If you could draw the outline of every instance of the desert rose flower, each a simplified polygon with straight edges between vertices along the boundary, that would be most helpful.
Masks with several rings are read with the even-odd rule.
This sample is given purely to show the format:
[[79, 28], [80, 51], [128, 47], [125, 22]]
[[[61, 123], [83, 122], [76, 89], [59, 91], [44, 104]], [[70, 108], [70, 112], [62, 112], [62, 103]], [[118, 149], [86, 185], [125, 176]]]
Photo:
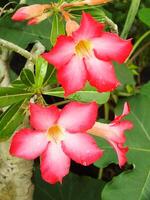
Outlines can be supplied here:
[[31, 24], [36, 24], [43, 20], [47, 17], [48, 17], [48, 13], [47, 13], [43, 11], [47, 10], [51, 8], [51, 5], [47, 4], [33, 4], [35, 5], [26, 6], [19, 9], [18, 9], [12, 17], [13, 20], [17, 21], [32, 20], [28, 22], [29, 26]]
[[96, 87], [98, 91], [102, 92], [111, 91], [115, 89], [119, 85], [119, 81], [116, 79], [114, 68], [111, 62], [114, 61], [121, 63], [123, 63], [131, 52], [132, 48], [131, 40], [123, 40], [117, 35], [113, 33], [104, 32], [104, 25], [98, 22], [89, 14], [83, 13], [81, 21], [80, 26], [76, 31], [72, 33], [72, 36], [64, 36], [62, 35], [58, 37], [56, 44], [49, 52], [42, 55], [48, 62], [52, 64], [57, 68], [58, 72], [57, 76], [59, 82], [63, 87], [65, 91], [65, 96], [69, 95], [83, 88], [87, 80], [91, 83], [90, 84]]
[[126, 140], [126, 138], [123, 131], [131, 129], [133, 126], [133, 125], [130, 121], [126, 120], [122, 120], [123, 118], [124, 117], [129, 114], [130, 110], [129, 105], [126, 103], [125, 102], [123, 112], [120, 116], [116, 116], [114, 120], [110, 124], [106, 124], [98, 122], [97, 121], [90, 131], [89, 129], [88, 132], [88, 133], [101, 137], [107, 140], [114, 149], [116, 151], [118, 158], [120, 167], [124, 166], [124, 165], [127, 161], [126, 154], [128, 150], [128, 147], [125, 147], [123, 146]]
[[81, 164], [86, 166], [91, 164], [102, 156], [103, 151], [98, 148], [93, 138], [85, 132], [89, 129], [94, 125], [96, 119], [97, 113], [98, 108], [96, 103], [83, 104], [75, 102], [72, 102], [67, 105], [60, 111], [56, 106], [43, 107], [37, 104], [30, 104], [30, 124], [32, 129], [27, 128], [19, 130], [12, 139], [10, 150], [10, 153], [15, 156], [26, 159], [34, 159], [40, 156], [41, 166], [41, 173], [44, 180], [52, 184], [57, 182], [61, 182], [63, 177], [69, 173], [70, 159], [71, 159]]

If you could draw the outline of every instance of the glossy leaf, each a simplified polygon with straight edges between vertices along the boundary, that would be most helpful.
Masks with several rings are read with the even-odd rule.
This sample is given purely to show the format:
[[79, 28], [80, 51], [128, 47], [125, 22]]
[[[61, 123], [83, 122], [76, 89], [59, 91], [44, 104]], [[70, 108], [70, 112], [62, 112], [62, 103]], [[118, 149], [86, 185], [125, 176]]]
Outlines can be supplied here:
[[145, 24], [150, 27], [150, 8], [143, 8], [139, 10], [138, 16], [141, 21]]
[[34, 76], [31, 70], [27, 69], [23, 69], [21, 72], [20, 77], [21, 81], [26, 85], [28, 86], [32, 86], [34, 83]]
[[32, 199], [37, 200], [42, 200], [40, 199], [49, 200], [96, 200], [101, 200], [100, 195], [100, 193], [104, 185], [104, 182], [89, 177], [74, 175], [75, 174], [70, 174], [64, 178], [63, 183], [61, 184], [58, 183], [54, 185], [49, 184], [45, 182], [41, 179], [40, 172], [36, 170], [34, 173], [34, 183], [35, 185], [34, 198]]
[[8, 108], [0, 117], [0, 141], [7, 140], [14, 132], [23, 121], [25, 116], [25, 114], [27, 110], [25, 108], [25, 104], [26, 100], [24, 100], [24, 101], [13, 105]]
[[150, 80], [148, 83], [144, 84], [142, 88], [141, 89], [140, 93], [146, 96], [150, 97]]
[[0, 90], [0, 107], [3, 107], [14, 104], [15, 103], [19, 102], [27, 98], [30, 98], [33, 94], [34, 93], [30, 92], [17, 88], [9, 87], [1, 87]]
[[[94, 88], [88, 85], [88, 86], [85, 87], [84, 90], [80, 90], [80, 91], [67, 97], [69, 99], [82, 102], [88, 102], [95, 101], [99, 104], [103, 104], [107, 102], [109, 98], [110, 94], [109, 92], [101, 93], [100, 93]], [[64, 98], [64, 90], [60, 87], [61, 88], [52, 89], [49, 91], [44, 92], [44, 94], [53, 96], [60, 97]]]
[[52, 25], [50, 39], [51, 42], [54, 47], [54, 45], [58, 36], [61, 35], [65, 34], [65, 29], [63, 20], [61, 19], [59, 15], [56, 14], [53, 16]]
[[46, 75], [48, 64], [46, 60], [45, 60], [41, 57], [39, 57], [36, 62], [36, 66], [35, 68], [36, 72], [35, 79], [35, 85], [37, 88], [42, 86], [44, 80]]

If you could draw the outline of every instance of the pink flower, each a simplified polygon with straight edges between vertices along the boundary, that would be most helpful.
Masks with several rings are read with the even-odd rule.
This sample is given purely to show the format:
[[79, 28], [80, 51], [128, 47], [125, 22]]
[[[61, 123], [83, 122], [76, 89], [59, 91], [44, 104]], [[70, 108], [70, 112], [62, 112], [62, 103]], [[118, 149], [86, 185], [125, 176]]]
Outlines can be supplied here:
[[125, 102], [123, 112], [120, 116], [116, 116], [114, 120], [110, 124], [106, 124], [98, 122], [96, 122], [92, 129], [88, 130], [88, 133], [101, 137], [107, 140], [110, 144], [115, 150], [117, 154], [119, 162], [119, 166], [122, 167], [127, 161], [126, 154], [128, 150], [128, 147], [125, 147], [123, 146], [126, 140], [126, 138], [124, 134], [124, 131], [133, 128], [133, 124], [130, 121], [126, 120], [122, 120], [123, 118], [124, 117], [129, 114], [130, 110], [129, 105], [126, 103]]
[[35, 104], [30, 104], [30, 124], [33, 129], [26, 128], [20, 130], [16, 132], [12, 140], [10, 149], [10, 153], [15, 156], [26, 159], [34, 159], [41, 155], [41, 171], [43, 179], [48, 182], [52, 184], [56, 183], [57, 181], [61, 182], [63, 177], [69, 173], [70, 159], [72, 159], [77, 162], [83, 165], [90, 165], [102, 156], [103, 151], [98, 148], [93, 138], [86, 133], [87, 129], [90, 129], [94, 124], [96, 119], [97, 113], [97, 104], [95, 103], [84, 104], [73, 102], [66, 105], [61, 111], [55, 106], [45, 107]]
[[18, 9], [12, 17], [12, 19], [16, 21], [20, 21], [29, 20], [28, 25], [36, 24], [40, 22], [41, 21], [42, 21], [48, 17], [51, 13], [47, 12], [44, 12], [51, 8], [51, 5], [47, 4], [33, 4], [35, 5], [26, 6], [19, 9]]
[[72, 36], [59, 36], [57, 40], [56, 45], [49, 52], [42, 55], [47, 61], [55, 66], [58, 70], [58, 75], [57, 73], [59, 83], [61, 84], [65, 91], [65, 96], [73, 93], [83, 88], [87, 80], [101, 92], [111, 91], [115, 89], [119, 84], [119, 82], [116, 78], [115, 72], [111, 61], [115, 61], [121, 63], [125, 61], [132, 49], [131, 40], [123, 40], [117, 35], [113, 33], [103, 32], [104, 25], [98, 22], [89, 15], [91, 14], [83, 13], [81, 21], [80, 26], [76, 31], [72, 33]]

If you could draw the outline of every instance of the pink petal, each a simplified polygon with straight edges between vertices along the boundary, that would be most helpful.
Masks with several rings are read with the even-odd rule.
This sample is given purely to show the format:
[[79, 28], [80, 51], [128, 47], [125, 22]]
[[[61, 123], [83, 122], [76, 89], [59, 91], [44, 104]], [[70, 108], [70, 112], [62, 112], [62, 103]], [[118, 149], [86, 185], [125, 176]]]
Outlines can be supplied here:
[[120, 84], [116, 77], [115, 73], [114, 68], [110, 62], [106, 62], [98, 59], [94, 56], [92, 56], [85, 59], [85, 63], [87, 68], [88, 74], [88, 79], [91, 85], [96, 87], [99, 90], [97, 91], [104, 92], [111, 91], [113, 90]]
[[120, 63], [122, 63], [126, 60], [130, 53], [132, 49], [132, 45], [131, 40], [125, 40], [121, 38], [117, 35], [113, 33], [103, 32], [101, 36], [96, 38], [93, 38], [92, 41], [93, 47], [95, 51], [95, 55], [100, 59], [107, 61], [116, 61]]
[[43, 107], [41, 105], [35, 104], [30, 103], [30, 124], [32, 127], [33, 128], [37, 130], [41, 130], [45, 131], [56, 122], [60, 114], [60, 113], [59, 109], [55, 106]]
[[79, 29], [72, 34], [74, 39], [77, 40], [82, 40], [89, 39], [91, 38], [100, 36], [102, 33], [104, 26], [102, 23], [100, 23], [93, 18], [90, 14], [86, 13], [83, 12], [81, 21]]
[[41, 153], [45, 150], [48, 143], [48, 141], [45, 134], [42, 132], [35, 131], [30, 129], [22, 129], [15, 133], [15, 134], [12, 139], [12, 140], [10, 148], [10, 154], [14, 156], [30, 160], [37, 158]]
[[79, 163], [85, 166], [89, 165], [93, 163], [97, 160], [103, 155], [103, 151], [98, 148], [96, 144], [96, 143], [92, 137], [85, 133], [78, 133], [74, 134], [66, 133], [65, 136], [64, 140], [62, 142], [62, 147], [64, 151], [70, 158], [78, 163]]
[[58, 125], [59, 124], [70, 132], [82, 132], [86, 131], [86, 130], [91, 128], [94, 124], [97, 116], [98, 107], [96, 103], [94, 102], [85, 104], [77, 102], [72, 102], [68, 104], [62, 109], [62, 111], [60, 117], [58, 121]]
[[130, 107], [128, 103], [126, 102], [125, 101], [123, 111], [121, 115], [117, 116], [116, 114], [115, 117], [114, 121], [110, 122], [112, 123], [110, 124], [117, 123], [117, 121], [119, 121], [130, 113]]
[[72, 37], [68, 36], [64, 36], [62, 35], [57, 38], [57, 41], [55, 46], [54, 46], [52, 50], [51, 50], [47, 53], [42, 54], [42, 57], [47, 60], [50, 64], [52, 64], [57, 68], [59, 68], [68, 63], [74, 54], [74, 47], [75, 45], [73, 40]]
[[63, 152], [60, 144], [54, 143], [49, 143], [45, 152], [42, 154], [41, 159], [41, 171], [43, 179], [48, 182], [52, 184], [53, 184], [59, 181], [60, 182], [62, 182], [62, 178], [69, 173], [70, 164], [70, 160], [68, 156]]
[[119, 166], [122, 167], [126, 164], [127, 160], [126, 154], [128, 151], [128, 147], [123, 147], [123, 145], [121, 144], [116, 143], [112, 141], [109, 141], [109, 142], [111, 145], [115, 150], [117, 154], [118, 158]]
[[82, 59], [76, 56], [73, 56], [71, 60], [65, 65], [62, 68], [58, 70], [58, 80], [60, 84], [61, 84], [65, 91], [65, 96], [67, 96], [77, 91], [78, 91], [84, 87], [87, 78], [86, 69], [85, 71], [85, 66]]

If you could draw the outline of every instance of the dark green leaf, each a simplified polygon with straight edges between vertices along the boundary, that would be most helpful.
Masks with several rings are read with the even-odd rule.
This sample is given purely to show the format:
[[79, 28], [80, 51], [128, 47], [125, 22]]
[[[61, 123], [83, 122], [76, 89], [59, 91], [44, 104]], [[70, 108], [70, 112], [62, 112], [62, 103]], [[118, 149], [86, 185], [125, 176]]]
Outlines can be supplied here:
[[40, 41], [48, 50], [50, 47], [50, 39], [49, 39], [51, 27], [51, 23], [50, 19], [48, 19], [37, 25], [33, 26], [29, 26], [25, 23], [27, 22], [15, 22], [11, 19], [11, 15], [5, 15], [4, 17], [0, 18], [0, 38], [7, 40], [24, 48], [26, 48], [29, 43], [32, 43], [36, 41], [36, 40]]
[[39, 170], [35, 172], [34, 181], [35, 183], [34, 200], [42, 200], [40, 199], [49, 200], [101, 200], [100, 195], [100, 193], [104, 185], [104, 184], [102, 181], [83, 176], [81, 177], [73, 174], [69, 174], [69, 175], [65, 177], [62, 184], [58, 184], [58, 183], [54, 185], [49, 184], [43, 181], [41, 178]]
[[51, 84], [49, 85], [56, 84], [57, 83], [56, 74], [56, 69], [51, 65], [49, 65], [47, 69], [46, 75], [44, 81], [44, 85]]
[[34, 76], [31, 70], [27, 69], [23, 69], [21, 72], [20, 77], [21, 81], [26, 85], [28, 86], [32, 86], [34, 83]]
[[54, 46], [54, 45], [56, 42], [56, 40], [59, 35], [61, 35], [65, 34], [64, 20], [63, 22], [62, 17], [61, 19], [59, 15], [58, 15], [56, 13], [53, 17], [52, 26], [51, 31], [50, 40], [53, 46]]
[[25, 116], [26, 110], [24, 106], [25, 106], [25, 102], [26, 100], [25, 101], [15, 104], [9, 107], [0, 117], [0, 141], [2, 141], [8, 139], [14, 132], [23, 121]]
[[11, 105], [27, 98], [30, 98], [33, 94], [34, 93], [30, 92], [17, 88], [7, 87], [3, 87], [1, 88], [0, 89], [0, 107], [4, 107], [10, 105]]
[[138, 16], [140, 20], [148, 26], [150, 27], [150, 8], [143, 8], [139, 10]]
[[10, 84], [14, 87], [22, 89], [27, 88], [27, 86], [20, 80], [16, 80], [14, 81]]

